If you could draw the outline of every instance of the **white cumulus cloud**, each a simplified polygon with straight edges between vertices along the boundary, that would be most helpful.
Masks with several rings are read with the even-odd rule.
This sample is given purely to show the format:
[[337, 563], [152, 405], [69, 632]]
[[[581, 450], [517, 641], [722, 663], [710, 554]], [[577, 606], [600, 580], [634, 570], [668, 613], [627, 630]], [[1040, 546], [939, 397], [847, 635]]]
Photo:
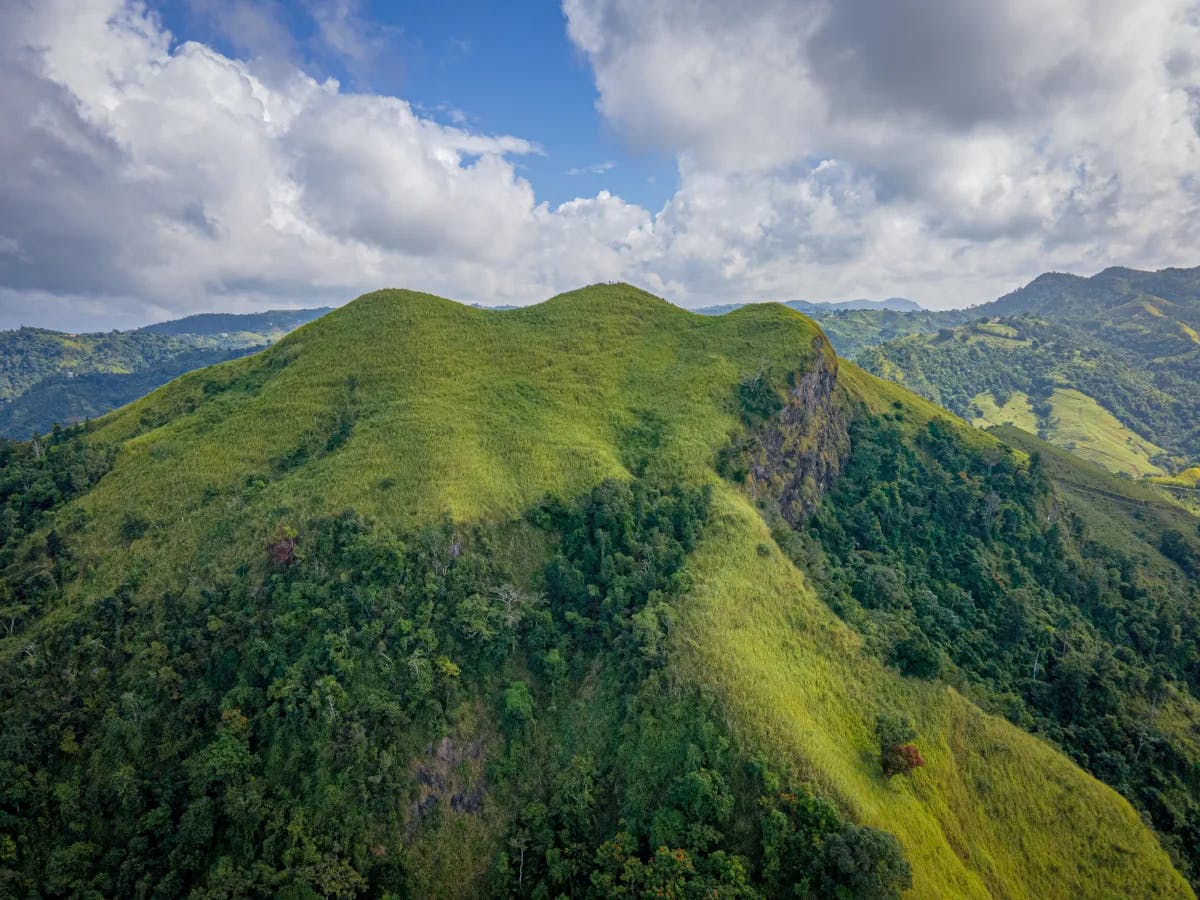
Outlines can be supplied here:
[[654, 225], [666, 249], [663, 258], [695, 299], [724, 294], [797, 296], [903, 292], [941, 305], [982, 300], [1050, 268], [1092, 270], [1111, 263], [1149, 266], [1196, 263], [1200, 158], [1200, 7], [1192, 0], [1001, 0], [983, 5], [946, 0], [781, 0], [646, 2], [641, 0], [565, 0], [569, 34], [593, 65], [601, 113], [631, 142], [678, 155], [682, 189]]
[[532, 302], [591, 273], [620, 274], [614, 256], [649, 214], [606, 194], [553, 209], [537, 203], [532, 187], [514, 168], [514, 158], [541, 151], [527, 140], [442, 125], [395, 97], [346, 92], [337, 82], [315, 80], [296, 67], [234, 60], [196, 42], [175, 45], [156, 17], [137, 4], [112, 0], [39, 0], [6, 7], [0, 14], [0, 58], [6, 86], [0, 93], [0, 110], [9, 126], [0, 135], [0, 316], [4, 324], [95, 322], [97, 309], [114, 325], [205, 309], [339, 301], [382, 284], [417, 287], [471, 300]]
[[[527, 303], [594, 280], [628, 279], [689, 305], [736, 300], [907, 295], [938, 306], [986, 300], [1050, 268], [1089, 272], [1107, 265], [1194, 265], [1200, 222], [1200, 17], [1195, 0], [998, 0], [983, 6], [951, 0], [565, 0], [568, 35], [593, 69], [600, 115], [633, 148], [654, 148], [678, 159], [679, 187], [660, 210], [648, 211], [608, 192], [550, 207], [521, 174], [520, 159], [542, 151], [524, 138], [442, 124], [401, 98], [353, 91], [258, 50], [279, 28], [269, 9], [229, 0], [213, 7], [223, 20], [247, 23], [237, 59], [196, 42], [177, 43], [153, 13], [136, 0], [11, 0], [0, 9], [0, 326], [127, 324], [202, 310], [337, 302], [378, 286], [409, 286], [471, 301]], [[350, 0], [313, 0], [326, 45], [354, 62], [369, 62], [379, 37]], [[572, 171], [603, 176], [609, 162]]]

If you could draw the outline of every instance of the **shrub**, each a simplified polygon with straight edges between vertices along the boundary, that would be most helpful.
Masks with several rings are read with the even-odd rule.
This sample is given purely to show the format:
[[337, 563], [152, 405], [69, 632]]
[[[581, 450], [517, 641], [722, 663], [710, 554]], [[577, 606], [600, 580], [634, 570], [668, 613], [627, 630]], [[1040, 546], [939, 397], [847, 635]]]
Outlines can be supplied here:
[[881, 765], [884, 775], [889, 778], [899, 774], [908, 774], [916, 768], [923, 766], [925, 762], [918, 749], [910, 742], [917, 736], [910, 720], [905, 716], [888, 713], [878, 715], [876, 722], [876, 734], [879, 748]]
[[751, 424], [767, 420], [783, 408], [784, 402], [770, 382], [766, 372], [760, 369], [756, 374], [746, 376], [739, 385], [738, 394], [744, 419]]
[[287, 566], [296, 561], [297, 531], [289, 526], [280, 526], [268, 546], [268, 554], [272, 562], [278, 566]]
[[877, 716], [875, 729], [880, 748], [895, 746], [907, 743], [916, 737], [916, 732], [910, 719], [904, 715], [885, 712]]
[[1160, 552], [1177, 565], [1188, 575], [1200, 575], [1200, 554], [1187, 541], [1183, 534], [1177, 530], [1168, 530], [1163, 533], [1160, 540]]
[[911, 744], [902, 744], [881, 749], [881, 764], [884, 774], [889, 778], [895, 775], [908, 774], [915, 769], [925, 765], [925, 761], [917, 748]]
[[505, 732], [510, 738], [527, 735], [534, 718], [534, 701], [527, 682], [518, 680], [511, 683], [503, 695], [502, 715]]
[[137, 516], [130, 513], [126, 513], [123, 518], [120, 527], [120, 533], [122, 538], [127, 544], [139, 539], [145, 535], [149, 529], [149, 522]]

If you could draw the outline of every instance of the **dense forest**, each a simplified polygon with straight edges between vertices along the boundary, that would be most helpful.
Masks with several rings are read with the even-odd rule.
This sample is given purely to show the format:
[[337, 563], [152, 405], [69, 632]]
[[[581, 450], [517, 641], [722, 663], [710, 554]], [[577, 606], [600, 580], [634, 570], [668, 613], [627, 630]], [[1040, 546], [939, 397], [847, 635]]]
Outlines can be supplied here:
[[[88, 449], [79, 430], [56, 433], [45, 445], [3, 444], [5, 622], [11, 634], [37, 609], [66, 617], [7, 661], [0, 688], [7, 728], [0, 749], [0, 885], [9, 895], [264, 896], [422, 895], [450, 863], [446, 848], [417, 844], [398, 859], [382, 847], [388, 836], [420, 828], [448, 841], [437, 820], [443, 806], [495, 820], [485, 801], [507, 811], [509, 835], [487, 879], [493, 896], [792, 896], [802, 894], [897, 897], [912, 877], [894, 836], [846, 821], [835, 805], [736, 747], [710, 697], [674, 681], [664, 665], [665, 637], [683, 588], [681, 567], [708, 515], [709, 491], [608, 481], [574, 502], [547, 500], [506, 530], [552, 547], [552, 559], [530, 587], [518, 587], [494, 547], [504, 534], [443, 524], [405, 535], [388, 534], [351, 513], [280, 530], [252, 569], [144, 605], [126, 594], [66, 609], [55, 587], [72, 562], [51, 535], [30, 539], [41, 520], [104, 472], [108, 459]], [[484, 724], [479, 707], [495, 712], [496, 730]], [[140, 537], [136, 524], [125, 525], [129, 541]]]

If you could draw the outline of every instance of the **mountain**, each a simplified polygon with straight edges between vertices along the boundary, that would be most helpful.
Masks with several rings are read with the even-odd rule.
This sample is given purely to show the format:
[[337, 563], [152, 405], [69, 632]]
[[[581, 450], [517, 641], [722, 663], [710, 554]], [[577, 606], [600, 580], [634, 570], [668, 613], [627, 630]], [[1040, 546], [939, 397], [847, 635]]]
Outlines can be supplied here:
[[248, 334], [276, 339], [296, 328], [329, 312], [329, 307], [311, 309], [291, 310], [271, 310], [259, 313], [241, 314], [226, 314], [204, 313], [146, 326], [137, 331], [144, 333], [180, 336], [184, 335], [201, 336]]
[[[903, 312], [920, 312], [924, 310], [917, 302], [904, 298], [888, 298], [884, 300], [861, 299], [842, 301], [814, 301], [796, 300], [783, 302], [783, 306], [811, 315], [860, 310]], [[733, 303], [697, 308], [693, 312], [704, 315], [723, 315], [748, 304], [742, 303]]]
[[1121, 267], [1111, 267], [1091, 277], [1084, 277], [1063, 273], [1044, 273], [1027, 285], [992, 302], [975, 308], [976, 312], [984, 317], [1029, 314], [1050, 316], [1061, 319], [1092, 319], [1099, 311], [1115, 309], [1145, 300], [1157, 306], [1177, 304], [1185, 310], [1192, 310], [1185, 317], [1194, 318], [1197, 296], [1200, 296], [1200, 268], [1171, 268], [1150, 272]]
[[861, 309], [833, 313], [805, 312], [820, 324], [837, 353], [847, 359], [857, 359], [863, 351], [888, 341], [914, 334], [931, 334], [970, 318], [957, 310], [945, 311], [898, 312], [893, 310]]
[[67, 374], [80, 371], [97, 372], [128, 372], [153, 366], [179, 351], [179, 343], [155, 334], [141, 337], [128, 332], [115, 332], [104, 334], [75, 335], [35, 328], [23, 328], [0, 333], [0, 400], [10, 400], [20, 395], [49, 374]]
[[186, 371], [224, 361], [264, 347], [296, 327], [329, 311], [324, 308], [240, 315], [204, 314], [152, 325], [132, 331], [75, 335], [30, 327], [0, 333], [0, 436], [21, 437], [49, 431], [54, 424], [69, 424], [104, 413], [144, 395]]
[[1019, 290], [968, 312], [976, 319], [963, 325], [947, 319], [937, 332], [902, 336], [859, 350], [855, 358], [869, 370], [900, 382], [965, 417], [986, 424], [1016, 424], [1117, 471], [1135, 475], [1163, 475], [1200, 461], [1200, 269], [1169, 269], [1158, 272], [1110, 269], [1090, 278], [1058, 274], [1045, 274]]
[[[889, 340], [913, 334], [933, 333], [944, 327], [968, 320], [973, 317], [963, 311], [926, 311], [914, 302], [899, 297], [881, 301], [862, 300], [858, 301], [828, 302], [791, 301], [783, 305], [811, 317], [821, 326], [837, 353], [851, 360], [864, 350]], [[735, 303], [701, 308], [693, 311], [703, 315], [723, 315], [747, 305]]]
[[802, 312], [834, 312], [856, 310], [884, 310], [896, 312], [922, 312], [924, 307], [910, 299], [894, 297], [881, 300], [859, 299], [843, 301], [806, 301], [802, 300], [788, 301], [784, 305]]
[[401, 290], [371, 293], [297, 330], [263, 352], [190, 373], [90, 425], [0, 447], [0, 714], [0, 884], [13, 895], [729, 896], [1190, 897], [1200, 831], [1195, 519], [1150, 489], [1119, 483], [1073, 457], [975, 430], [908, 392], [839, 360], [812, 320], [773, 303], [700, 317], [626, 285], [599, 285], [501, 313]]
[[58, 424], [70, 424], [101, 416], [114, 408], [142, 397], [174, 378], [189, 371], [222, 362], [255, 352], [266, 345], [253, 345], [245, 348], [211, 349], [171, 348], [172, 353], [160, 361], [129, 372], [77, 371], [73, 369], [63, 373], [47, 374], [14, 398], [0, 404], [0, 435], [14, 437], [44, 434]]

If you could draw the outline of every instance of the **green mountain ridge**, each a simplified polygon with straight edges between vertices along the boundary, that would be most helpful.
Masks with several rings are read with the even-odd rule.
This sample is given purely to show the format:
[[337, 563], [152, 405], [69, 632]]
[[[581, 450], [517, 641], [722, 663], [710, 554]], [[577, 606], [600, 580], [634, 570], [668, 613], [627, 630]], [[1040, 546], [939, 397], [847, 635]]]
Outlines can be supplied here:
[[[1070, 447], [1115, 471], [1136, 475], [1161, 475], [1189, 467], [1200, 455], [1200, 269], [1168, 269], [1153, 273], [1113, 267], [1090, 278], [1058, 274], [1045, 274], [1019, 290], [971, 311], [978, 318], [965, 323], [950, 317], [936, 333], [920, 328], [858, 351], [856, 358], [868, 370], [897, 381], [967, 418], [999, 424], [1020, 419], [1054, 444]], [[1019, 406], [995, 420], [996, 411], [1015, 399]], [[1032, 409], [1032, 420], [1018, 408]]]
[[164, 322], [143, 326], [137, 332], [170, 335], [234, 335], [242, 333], [280, 336], [331, 311], [330, 306], [310, 309], [288, 310], [269, 310], [257, 313], [232, 314], [228, 313], [202, 313]]
[[[818, 301], [798, 300], [780, 301], [784, 306], [809, 315], [860, 310], [911, 313], [924, 311], [923, 307], [915, 301], [900, 297], [890, 297], [882, 300], [875, 300], [862, 298], [838, 301]], [[692, 311], [704, 315], [721, 315], [749, 304], [743, 303], [730, 303], [692, 309]]]
[[182, 373], [264, 348], [294, 328], [329, 311], [323, 308], [307, 310], [278, 310], [252, 314], [203, 314], [123, 332], [76, 334], [33, 328], [0, 332], [0, 436], [22, 438], [47, 432], [56, 424], [67, 425], [102, 414], [142, 396]]
[[[87, 427], [3, 450], [4, 637], [0, 638], [0, 700], [9, 736], [0, 750], [0, 883], [15, 893], [161, 895], [594, 895], [863, 896], [966, 897], [1195, 896], [1130, 803], [1028, 729], [1046, 729], [1138, 803], [1153, 790], [1164, 807], [1151, 813], [1179, 867], [1188, 867], [1196, 799], [1195, 622], [1163, 605], [1161, 620], [1176, 636], [1139, 647], [1064, 586], [1078, 581], [1109, 603], [1159, 604], [1195, 586], [1179, 573], [1200, 542], [1194, 532], [1121, 575], [1038, 569], [1061, 553], [1085, 566], [1082, 537], [1049, 523], [1077, 501], [1019, 451], [839, 359], [813, 321], [779, 305], [750, 306], [719, 317], [697, 316], [624, 284], [566, 293], [536, 306], [494, 313], [403, 290], [371, 293], [297, 330], [263, 352], [190, 373]], [[1176, 753], [1160, 784], [1116, 779], [1103, 765], [1078, 722], [1092, 707], [1054, 705], [1070, 659], [1059, 643], [1119, 656], [1116, 681], [1102, 682], [1116, 740], [1127, 734], [1145, 666], [1157, 666], [1155, 711], [1138, 753], [1160, 765], [1156, 740]], [[1028, 580], [1026, 620], [1062, 614], [1078, 637], [1044, 647], [1013, 625], [1010, 669], [950, 655], [931, 669], [951, 619], [981, 640], [1008, 641], [988, 621], [1018, 579]], [[887, 498], [906, 497], [905, 466], [917, 466], [935, 504], [961, 505], [954, 564], [916, 553]], [[924, 765], [908, 777], [881, 774], [876, 727], [907, 718]], [[903, 570], [910, 586], [859, 597], [859, 570], [872, 555]], [[909, 590], [934, 576], [972, 601], [940, 609]], [[1037, 653], [1033, 678], [1003, 687], [1027, 650]]]
[[1093, 276], [1087, 277], [1064, 273], [1045, 273], [1023, 287], [989, 303], [973, 308], [983, 316], [1037, 314], [1061, 317], [1092, 316], [1099, 310], [1125, 305], [1133, 298], [1146, 296], [1194, 305], [1200, 281], [1200, 268], [1168, 268], [1151, 272], [1123, 267], [1110, 267]]

